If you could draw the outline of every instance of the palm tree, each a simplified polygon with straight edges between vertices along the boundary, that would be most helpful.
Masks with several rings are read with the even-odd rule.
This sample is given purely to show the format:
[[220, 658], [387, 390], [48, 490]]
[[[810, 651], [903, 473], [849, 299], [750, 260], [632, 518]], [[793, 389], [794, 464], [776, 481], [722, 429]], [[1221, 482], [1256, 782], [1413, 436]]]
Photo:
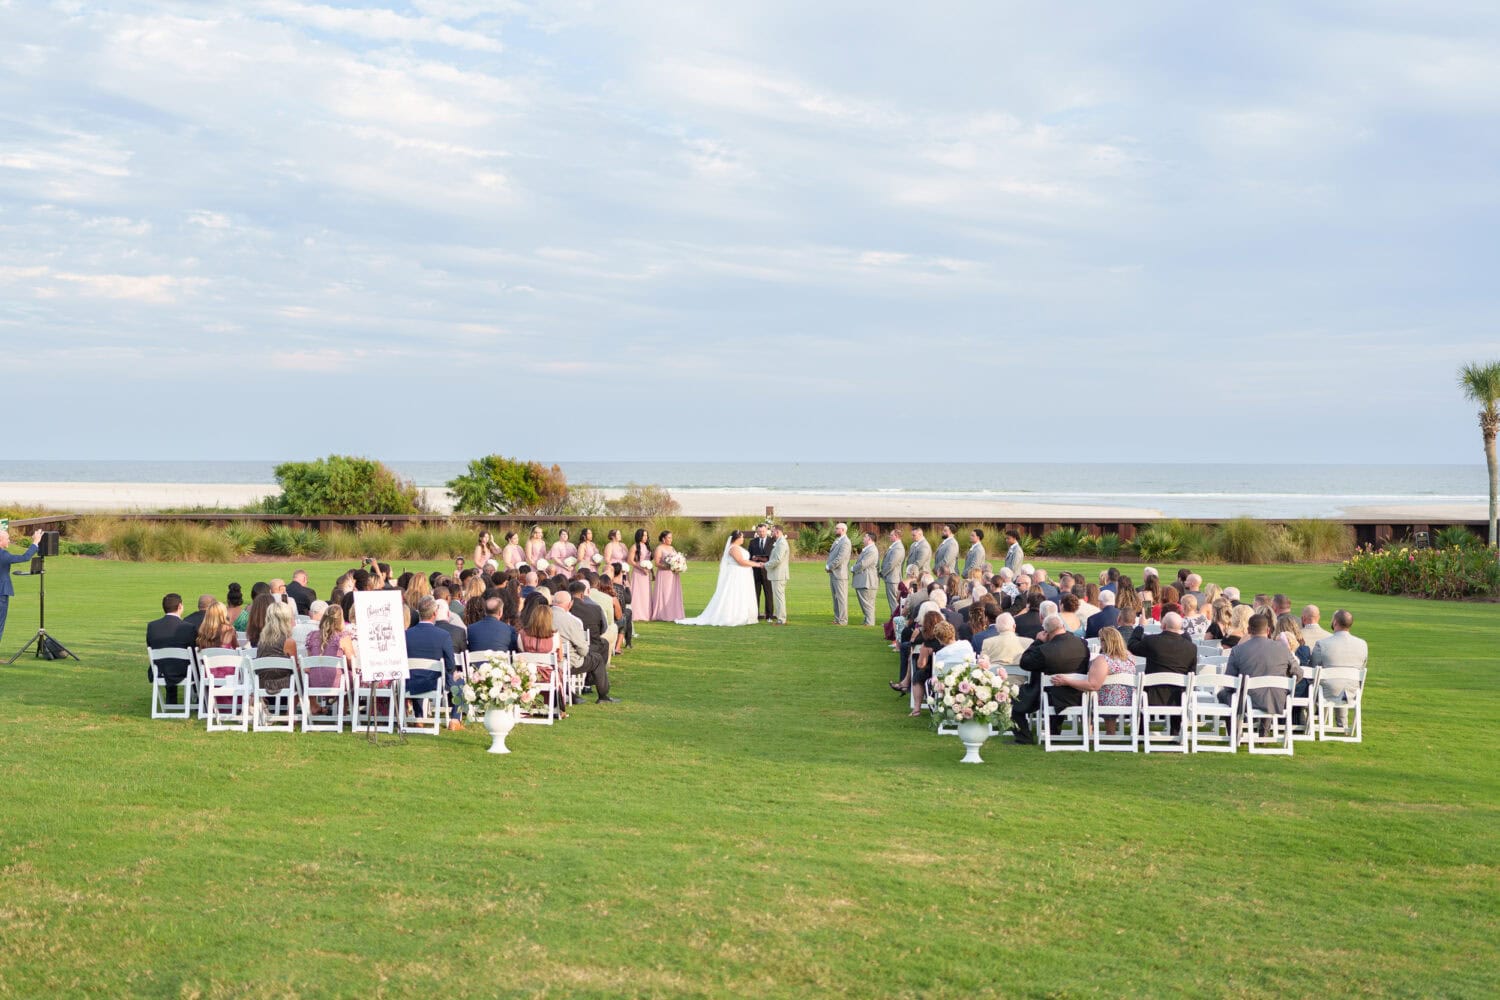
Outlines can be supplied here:
[[1500, 425], [1500, 362], [1484, 364], [1469, 363], [1460, 369], [1458, 375], [1459, 385], [1466, 398], [1482, 404], [1478, 417], [1483, 439], [1489, 477], [1489, 515], [1488, 538], [1490, 547], [1497, 547], [1497, 497], [1500, 493], [1500, 470], [1497, 466], [1496, 441]]

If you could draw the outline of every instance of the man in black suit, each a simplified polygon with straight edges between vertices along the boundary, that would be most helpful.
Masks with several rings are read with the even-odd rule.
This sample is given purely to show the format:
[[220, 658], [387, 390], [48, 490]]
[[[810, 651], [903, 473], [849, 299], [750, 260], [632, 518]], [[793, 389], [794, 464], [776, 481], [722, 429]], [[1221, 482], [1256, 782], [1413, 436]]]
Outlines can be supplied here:
[[298, 615], [305, 616], [309, 615], [311, 603], [317, 599], [316, 593], [308, 586], [308, 578], [305, 570], [299, 569], [292, 574], [291, 582], [286, 585], [285, 591], [294, 601]]
[[[1034, 743], [1035, 739], [1026, 718], [1041, 702], [1041, 675], [1087, 673], [1090, 656], [1087, 643], [1067, 630], [1061, 618], [1050, 614], [1044, 621], [1045, 637], [1028, 647], [1020, 658], [1019, 666], [1031, 675], [1013, 704], [1012, 711], [1013, 725], [1018, 743]], [[1083, 692], [1076, 688], [1056, 687], [1048, 698], [1054, 708], [1074, 707], [1082, 703]]]
[[446, 601], [434, 597], [435, 611], [434, 623], [450, 637], [455, 655], [467, 652], [467, 629], [462, 625], [451, 620], [451, 610]]
[[[163, 617], [148, 623], [146, 631], [146, 645], [152, 650], [185, 648], [190, 650], [196, 642], [196, 628], [182, 619], [183, 602], [181, 596], [175, 593], [169, 593], [162, 598]], [[178, 686], [186, 678], [191, 662], [184, 659], [167, 659], [156, 662], [157, 672], [166, 684], [166, 700], [170, 703], [176, 703]], [[151, 675], [148, 663], [148, 680]]]
[[1015, 614], [1015, 632], [1019, 637], [1035, 640], [1043, 627], [1043, 621], [1039, 611], [1043, 598], [1040, 590], [1031, 590], [1026, 596], [1025, 610], [1019, 614]]
[[206, 612], [217, 600], [215, 596], [210, 594], [204, 594], [199, 597], [197, 603], [197, 610], [183, 618], [184, 623], [192, 625], [196, 636], [196, 631], [201, 624]]
[[[1145, 674], [1162, 672], [1182, 674], [1190, 677], [1196, 673], [1197, 655], [1196, 643], [1182, 633], [1183, 622], [1181, 615], [1175, 612], [1167, 612], [1161, 617], [1162, 633], [1147, 636], [1142, 625], [1135, 625], [1128, 642], [1128, 648], [1132, 655], [1146, 658], [1146, 665], [1139, 670]], [[1145, 688], [1146, 702], [1150, 705], [1170, 705], [1181, 697], [1181, 689], [1159, 685], [1150, 685]], [[1172, 733], [1177, 732], [1178, 722], [1172, 719]]]
[[764, 564], [769, 558], [773, 543], [767, 526], [764, 522], [757, 525], [753, 536], [749, 541], [747, 547], [748, 555], [754, 565], [753, 576], [757, 608], [764, 607], [764, 613], [757, 616], [758, 621], [763, 621], [774, 617], [772, 594], [766, 575]]

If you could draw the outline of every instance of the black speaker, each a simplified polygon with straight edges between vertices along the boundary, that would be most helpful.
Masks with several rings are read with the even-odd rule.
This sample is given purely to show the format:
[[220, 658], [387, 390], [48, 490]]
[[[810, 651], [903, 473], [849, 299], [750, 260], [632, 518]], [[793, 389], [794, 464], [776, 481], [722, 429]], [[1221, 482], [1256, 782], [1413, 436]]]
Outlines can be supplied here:
[[44, 557], [57, 556], [59, 552], [60, 533], [56, 531], [44, 531], [38, 546], [38, 554]]

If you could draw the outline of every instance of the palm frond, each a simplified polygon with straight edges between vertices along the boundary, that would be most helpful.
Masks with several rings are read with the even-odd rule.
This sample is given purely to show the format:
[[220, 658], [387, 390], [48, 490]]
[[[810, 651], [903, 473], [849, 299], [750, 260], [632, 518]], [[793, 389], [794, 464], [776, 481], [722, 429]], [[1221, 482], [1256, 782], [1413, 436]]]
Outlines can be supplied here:
[[1457, 382], [1466, 397], [1487, 407], [1494, 407], [1500, 399], [1500, 361], [1482, 364], [1478, 363], [1467, 363], [1459, 369]]

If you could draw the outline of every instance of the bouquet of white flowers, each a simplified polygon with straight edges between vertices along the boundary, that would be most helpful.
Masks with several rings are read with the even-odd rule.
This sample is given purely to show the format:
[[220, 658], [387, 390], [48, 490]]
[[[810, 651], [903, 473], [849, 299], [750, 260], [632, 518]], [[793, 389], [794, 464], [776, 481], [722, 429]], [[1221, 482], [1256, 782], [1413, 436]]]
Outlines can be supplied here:
[[680, 574], [684, 572], [688, 565], [686, 557], [680, 553], [673, 552], [667, 556], [664, 561], [667, 569], [674, 573]]
[[595, 565], [602, 565], [605, 561], [605, 557], [600, 553], [595, 553], [592, 559]]
[[569, 556], [562, 561], [567, 568], [572, 569], [576, 567], [578, 562], [577, 557]]
[[986, 659], [976, 660], [971, 657], [950, 665], [940, 673], [936, 671], [929, 687], [930, 693], [925, 706], [937, 722], [959, 723], [973, 721], [989, 723], [1002, 732], [1010, 726], [1012, 700], [1019, 691], [1006, 676], [992, 671]]
[[545, 692], [538, 687], [536, 668], [531, 664], [514, 665], [504, 653], [493, 653], [486, 657], [470, 663], [469, 677], [462, 687], [462, 695], [469, 717], [488, 710], [518, 708], [524, 712], [546, 712]]
[[551, 567], [549, 563], [545, 558], [541, 559], [538, 559], [534, 568], [539, 571], [544, 571]]

